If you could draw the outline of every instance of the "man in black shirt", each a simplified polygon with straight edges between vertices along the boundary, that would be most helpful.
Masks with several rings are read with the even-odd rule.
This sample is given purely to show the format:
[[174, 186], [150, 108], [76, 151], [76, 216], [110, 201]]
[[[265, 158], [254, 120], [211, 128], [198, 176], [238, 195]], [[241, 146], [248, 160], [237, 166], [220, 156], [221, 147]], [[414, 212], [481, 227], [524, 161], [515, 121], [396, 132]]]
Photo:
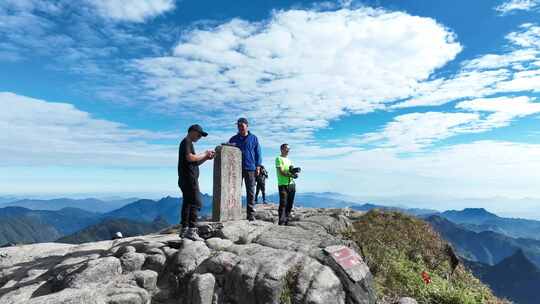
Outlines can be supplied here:
[[215, 154], [214, 151], [208, 150], [200, 154], [196, 154], [194, 148], [193, 143], [198, 141], [201, 137], [205, 137], [209, 134], [203, 131], [200, 125], [196, 124], [189, 127], [187, 136], [181, 142], [179, 148], [178, 171], [178, 185], [182, 191], [183, 201], [181, 215], [182, 232], [180, 236], [196, 241], [204, 240], [198, 236], [196, 225], [197, 214], [202, 206], [202, 201], [198, 182], [199, 172], [199, 165], [203, 164], [206, 160], [213, 159]]

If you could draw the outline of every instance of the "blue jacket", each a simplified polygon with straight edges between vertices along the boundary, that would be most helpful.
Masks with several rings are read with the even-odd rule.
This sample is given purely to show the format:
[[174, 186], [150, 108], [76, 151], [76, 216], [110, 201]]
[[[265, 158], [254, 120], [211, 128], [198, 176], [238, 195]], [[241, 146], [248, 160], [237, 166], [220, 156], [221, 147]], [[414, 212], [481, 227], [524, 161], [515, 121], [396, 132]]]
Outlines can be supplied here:
[[244, 170], [251, 171], [255, 171], [257, 166], [261, 166], [262, 163], [261, 150], [257, 137], [248, 131], [248, 135], [245, 137], [239, 134], [234, 135], [229, 141], [229, 143], [234, 143], [242, 152], [242, 165]]

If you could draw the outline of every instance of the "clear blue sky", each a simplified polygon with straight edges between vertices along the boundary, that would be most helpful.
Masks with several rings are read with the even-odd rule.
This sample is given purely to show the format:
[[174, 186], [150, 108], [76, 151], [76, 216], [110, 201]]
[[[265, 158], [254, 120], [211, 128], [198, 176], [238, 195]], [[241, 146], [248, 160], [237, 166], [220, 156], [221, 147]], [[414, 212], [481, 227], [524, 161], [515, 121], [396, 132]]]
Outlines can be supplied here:
[[[363, 197], [489, 198], [494, 196], [517, 199], [540, 197], [540, 22], [540, 0], [462, 1], [323, 1], [91, 0], [73, 1], [3, 0], [0, 7], [0, 195], [64, 195], [82, 193], [179, 195], [176, 186], [177, 146], [190, 123], [200, 123], [211, 134], [195, 146], [198, 151], [214, 147], [235, 133], [235, 120], [242, 115], [250, 120], [250, 128], [263, 144], [264, 164], [271, 169], [280, 144], [287, 141], [291, 146], [291, 159], [304, 170], [298, 184], [299, 191], [332, 191]], [[204, 164], [200, 180], [203, 192], [211, 192], [211, 163]], [[269, 190], [275, 183], [274, 170], [270, 170]]]

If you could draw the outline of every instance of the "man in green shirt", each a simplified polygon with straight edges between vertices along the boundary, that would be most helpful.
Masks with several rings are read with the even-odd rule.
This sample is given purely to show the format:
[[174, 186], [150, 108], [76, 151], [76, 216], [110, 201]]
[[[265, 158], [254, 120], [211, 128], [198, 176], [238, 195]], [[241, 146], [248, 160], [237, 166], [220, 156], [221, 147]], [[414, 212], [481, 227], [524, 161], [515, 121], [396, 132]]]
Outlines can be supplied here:
[[280, 203], [279, 204], [278, 215], [279, 213], [278, 224], [281, 225], [287, 225], [289, 220], [290, 213], [292, 209], [294, 201], [295, 191], [295, 185], [293, 175], [290, 171], [290, 167], [293, 165], [291, 160], [287, 157], [290, 149], [288, 144], [282, 144], [280, 148], [282, 154], [276, 158], [275, 163], [277, 174], [278, 186]]

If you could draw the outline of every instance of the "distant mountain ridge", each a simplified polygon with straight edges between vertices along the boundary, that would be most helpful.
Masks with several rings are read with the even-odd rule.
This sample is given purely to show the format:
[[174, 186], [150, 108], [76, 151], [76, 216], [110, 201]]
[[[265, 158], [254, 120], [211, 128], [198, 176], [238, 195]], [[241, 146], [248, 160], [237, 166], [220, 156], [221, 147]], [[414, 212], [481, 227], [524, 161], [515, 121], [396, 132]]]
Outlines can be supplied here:
[[540, 221], [525, 219], [500, 217], [482, 208], [467, 208], [461, 211], [451, 210], [440, 213], [439, 215], [455, 223], [466, 225], [467, 229], [477, 232], [488, 231], [492, 231], [516, 238], [526, 238], [540, 240]]
[[[366, 202], [359, 202], [343, 200], [346, 196], [331, 192], [311, 193], [298, 193], [295, 202], [295, 206], [318, 208], [343, 208], [348, 207], [355, 210], [366, 211], [374, 209], [394, 210], [418, 216], [425, 217], [433, 214], [437, 214], [459, 224], [464, 228], [475, 232], [492, 231], [512, 237], [540, 238], [540, 221], [502, 218], [481, 208], [471, 208], [460, 211], [451, 210], [440, 213], [435, 210], [385, 206]], [[138, 221], [150, 222], [157, 216], [163, 216], [168, 223], [175, 224], [179, 222], [179, 216], [182, 202], [180, 198], [166, 197], [156, 201], [143, 199], [132, 202], [109, 212], [87, 214], [76, 208], [65, 208], [57, 210], [33, 210], [34, 212], [25, 211], [35, 217], [40, 217], [42, 224], [52, 225], [62, 237], [94, 224], [107, 218], [123, 218]], [[100, 208], [95, 207], [102, 203], [94, 199], [78, 200], [59, 199], [55, 200], [19, 200], [19, 204], [35, 204], [50, 203], [49, 207], [54, 206], [58, 207], [62, 204], [81, 204], [94, 211]], [[203, 193], [203, 205], [200, 215], [207, 216], [211, 214], [212, 206], [212, 197]], [[279, 203], [278, 195], [268, 195], [268, 201]], [[493, 263], [500, 259], [492, 259]]]
[[34, 218], [23, 216], [12, 217], [8, 216], [0, 216], [0, 245], [22, 243], [30, 243], [49, 242], [54, 240], [61, 236], [57, 229], [50, 225]]
[[[161, 216], [170, 224], [177, 224], [180, 220], [180, 214], [182, 203], [182, 199], [180, 198], [168, 196], [157, 201], [146, 199], [139, 200], [135, 202], [131, 203], [111, 212], [104, 214], [104, 218], [121, 218], [139, 221], [152, 222], [156, 217]], [[210, 215], [212, 210], [212, 197], [206, 194], [202, 194], [203, 205], [199, 213], [201, 216]]]
[[[349, 208], [360, 211], [368, 211], [374, 209], [379, 209], [399, 211], [413, 215], [421, 215], [438, 213], [438, 211], [430, 209], [410, 208], [405, 208], [394, 206], [386, 206], [365, 202], [358, 202], [352, 197], [332, 192], [324, 192], [320, 193], [312, 192], [307, 192], [305, 193], [297, 193], [295, 197], [295, 202], [294, 207], [298, 206], [310, 208]], [[267, 197], [268, 201], [279, 203], [279, 196], [276, 194], [272, 194]]]
[[495, 220], [499, 218], [498, 216], [494, 214], [489, 212], [483, 208], [466, 208], [460, 211], [454, 210], [443, 211], [440, 215], [454, 222], [460, 223], [475, 224], [482, 223], [491, 220]]
[[106, 201], [93, 198], [80, 199], [60, 198], [55, 199], [49, 199], [45, 200], [37, 199], [26, 199], [11, 201], [0, 203], [0, 208], [10, 206], [17, 207], [21, 207], [34, 210], [60, 210], [64, 208], [78, 208], [87, 211], [105, 213], [116, 209], [138, 200], [138, 198], [130, 198]]
[[[94, 213], [75, 208], [65, 208], [57, 211], [41, 210], [32, 210], [21, 207], [6, 207], [0, 209], [0, 219], [22, 220], [26, 223], [40, 224], [42, 228], [48, 230], [51, 235], [56, 235], [60, 236], [70, 234], [99, 221], [101, 215], [98, 213]], [[6, 235], [4, 242], [10, 242], [17, 243], [24, 239], [34, 238], [33, 233], [27, 234], [19, 234], [10, 233], [8, 229], [2, 229], [0, 233]], [[18, 227], [11, 227], [16, 230]], [[47, 242], [51, 238], [46, 238]]]
[[517, 251], [494, 266], [476, 262], [465, 261], [466, 266], [479, 278], [491, 288], [497, 296], [509, 298], [516, 303], [523, 304], [534, 304], [538, 303], [538, 289], [540, 285], [540, 269], [530, 261], [522, 250]]
[[506, 235], [490, 231], [475, 232], [468, 230], [465, 226], [454, 223], [445, 218], [438, 215], [434, 215], [425, 219], [441, 236], [452, 244], [459, 255], [471, 261], [475, 261], [490, 265], [496, 264], [515, 253], [518, 250], [523, 250], [530, 260], [540, 267], [540, 240], [520, 238], [513, 238]]
[[121, 232], [123, 237], [129, 237], [148, 234], [158, 231], [169, 226], [169, 223], [162, 218], [158, 218], [150, 223], [139, 221], [135, 221], [127, 219], [106, 219], [96, 224], [81, 230], [73, 234], [59, 238], [56, 242], [62, 243], [81, 244], [79, 243], [93, 242], [112, 239], [116, 232]]
[[[29, 243], [54, 241], [59, 238], [74, 234], [86, 228], [104, 221], [117, 219], [126, 220], [126, 226], [131, 230], [135, 230], [136, 223], [142, 223], [140, 228], [144, 231], [150, 231], [146, 224], [153, 222], [155, 218], [161, 217], [170, 225], [179, 223], [182, 198], [166, 197], [156, 201], [145, 199], [139, 200], [107, 213], [97, 213], [71, 207], [58, 210], [33, 210], [21, 207], [8, 207], [0, 208], [0, 245], [7, 243]], [[212, 201], [212, 196], [202, 195], [203, 207], [200, 212], [201, 217], [211, 215]], [[93, 240], [87, 237], [88, 241]]]
[[6, 203], [12, 202], [17, 200], [19, 200], [15, 197], [5, 196], [7, 197], [0, 197], [0, 205]]

